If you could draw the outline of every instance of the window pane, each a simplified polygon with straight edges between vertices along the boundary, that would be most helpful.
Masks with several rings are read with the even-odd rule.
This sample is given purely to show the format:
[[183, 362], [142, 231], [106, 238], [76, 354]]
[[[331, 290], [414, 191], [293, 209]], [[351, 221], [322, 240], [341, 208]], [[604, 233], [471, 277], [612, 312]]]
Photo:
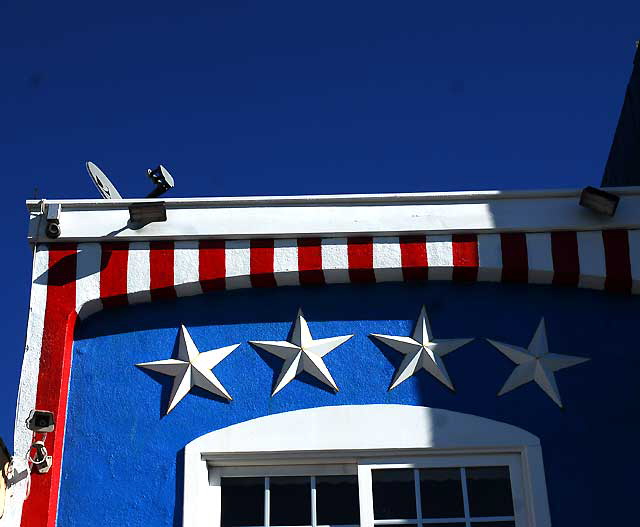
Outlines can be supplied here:
[[464, 518], [464, 509], [461, 477], [459, 468], [432, 468], [432, 469], [420, 469], [420, 480], [422, 511], [423, 518]]
[[324, 524], [335, 525], [339, 524], [346, 525], [352, 524], [353, 525], [359, 524], [359, 500], [357, 476], [353, 475], [338, 475], [334, 476], [318, 476], [316, 479], [316, 496], [317, 518], [318, 524]]
[[471, 527], [515, 527], [515, 522], [513, 521], [503, 521], [501, 522], [475, 522], [471, 523]]
[[264, 478], [222, 478], [221, 483], [221, 523], [222, 527], [234, 527], [264, 525]]
[[488, 516], [513, 516], [513, 506], [508, 467], [473, 467], [466, 469], [470, 510], [471, 517]]
[[270, 477], [270, 525], [275, 526], [279, 525], [284, 526], [311, 525], [311, 506], [310, 477]]
[[416, 518], [415, 490], [413, 470], [411, 469], [372, 470], [374, 514], [374, 519], [411, 519]]

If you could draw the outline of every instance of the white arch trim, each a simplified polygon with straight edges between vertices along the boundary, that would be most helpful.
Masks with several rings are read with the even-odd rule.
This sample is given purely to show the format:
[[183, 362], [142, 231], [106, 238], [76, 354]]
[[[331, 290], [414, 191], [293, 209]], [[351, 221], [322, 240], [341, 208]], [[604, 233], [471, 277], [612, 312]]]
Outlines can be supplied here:
[[[315, 462], [335, 460], [355, 462], [393, 456], [407, 457], [431, 454], [439, 454], [451, 456], [506, 453], [515, 454], [520, 457], [528, 522], [532, 526], [550, 526], [545, 478], [539, 439], [532, 434], [512, 425], [468, 414], [426, 407], [382, 404], [378, 405], [349, 405], [305, 409], [257, 418], [208, 433], [190, 442], [185, 448], [184, 505], [183, 526], [188, 527], [203, 527], [211, 513], [211, 504], [219, 502], [218, 488], [211, 485], [209, 467], [215, 465], [266, 464], [305, 459]], [[362, 518], [361, 525], [369, 527], [366, 519]]]

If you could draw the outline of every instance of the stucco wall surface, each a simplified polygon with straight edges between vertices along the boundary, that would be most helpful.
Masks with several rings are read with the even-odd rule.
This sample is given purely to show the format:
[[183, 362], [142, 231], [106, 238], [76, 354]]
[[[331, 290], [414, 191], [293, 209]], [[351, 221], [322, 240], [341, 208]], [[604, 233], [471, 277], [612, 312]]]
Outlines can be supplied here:
[[[630, 524], [635, 516], [636, 479], [640, 464], [634, 454], [640, 398], [635, 380], [640, 363], [636, 335], [640, 298], [589, 291], [524, 285], [431, 283], [425, 284], [338, 285], [321, 287], [242, 290], [110, 310], [96, 314], [78, 326], [74, 347], [58, 517], [59, 526], [179, 526], [182, 522], [182, 450], [187, 443], [208, 432], [261, 416], [317, 406], [384, 403], [428, 406], [473, 414], [518, 426], [541, 438], [552, 518], [555, 526]], [[229, 403], [196, 389], [165, 417], [172, 378], [138, 369], [134, 364], [170, 358], [176, 354], [176, 338], [180, 324], [185, 324], [200, 352], [240, 342], [240, 346], [213, 370], [234, 399]], [[323, 358], [341, 391], [335, 393], [305, 374], [292, 382], [273, 398], [270, 393], [283, 361], [250, 346], [248, 340], [285, 340], [298, 309], [302, 307], [314, 338], [353, 334], [353, 338]], [[368, 334], [410, 335], [422, 304], [426, 306], [435, 338], [477, 338], [443, 359], [457, 391], [452, 392], [423, 370], [390, 392], [387, 388], [402, 356], [370, 338]], [[487, 338], [526, 347], [543, 315], [546, 321], [550, 352], [588, 357], [592, 360], [555, 374], [565, 408], [560, 408], [532, 382], [498, 398], [496, 394], [516, 366], [483, 339]]]

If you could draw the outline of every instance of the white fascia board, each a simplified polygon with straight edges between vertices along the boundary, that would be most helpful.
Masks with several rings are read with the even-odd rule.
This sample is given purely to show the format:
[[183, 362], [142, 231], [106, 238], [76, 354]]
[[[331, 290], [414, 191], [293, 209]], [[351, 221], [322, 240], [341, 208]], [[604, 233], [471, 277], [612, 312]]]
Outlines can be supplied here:
[[[29, 241], [34, 243], [76, 241], [190, 239], [215, 238], [238, 239], [267, 237], [284, 238], [335, 236], [476, 233], [499, 232], [546, 232], [560, 230], [586, 231], [618, 228], [631, 229], [640, 228], [640, 186], [608, 189], [622, 198], [614, 218], [598, 215], [578, 205], [580, 190], [528, 191], [502, 192], [496, 191], [405, 194], [219, 198], [183, 198], [162, 200], [167, 207], [167, 221], [132, 230], [128, 225], [129, 205], [153, 200], [52, 200], [26, 201], [30, 214]], [[45, 235], [44, 204], [59, 204], [61, 208], [60, 222], [61, 236], [53, 241]]]

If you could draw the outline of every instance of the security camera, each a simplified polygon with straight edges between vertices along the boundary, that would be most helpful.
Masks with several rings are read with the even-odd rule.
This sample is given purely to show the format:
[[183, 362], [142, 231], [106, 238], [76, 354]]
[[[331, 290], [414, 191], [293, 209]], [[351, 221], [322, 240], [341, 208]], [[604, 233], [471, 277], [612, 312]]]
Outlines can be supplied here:
[[59, 224], [60, 223], [56, 223], [52, 222], [51, 223], [47, 223], [46, 232], [47, 237], [50, 238], [57, 238], [61, 235], [61, 230]]
[[46, 232], [47, 237], [52, 238], [57, 238], [61, 235], [60, 222], [60, 218], [61, 208], [60, 204], [50, 203], [47, 208], [47, 212], [46, 221], [47, 221]]
[[29, 415], [26, 421], [26, 427], [36, 433], [44, 433], [53, 432], [55, 426], [54, 415], [52, 412], [39, 410], [32, 410]]

